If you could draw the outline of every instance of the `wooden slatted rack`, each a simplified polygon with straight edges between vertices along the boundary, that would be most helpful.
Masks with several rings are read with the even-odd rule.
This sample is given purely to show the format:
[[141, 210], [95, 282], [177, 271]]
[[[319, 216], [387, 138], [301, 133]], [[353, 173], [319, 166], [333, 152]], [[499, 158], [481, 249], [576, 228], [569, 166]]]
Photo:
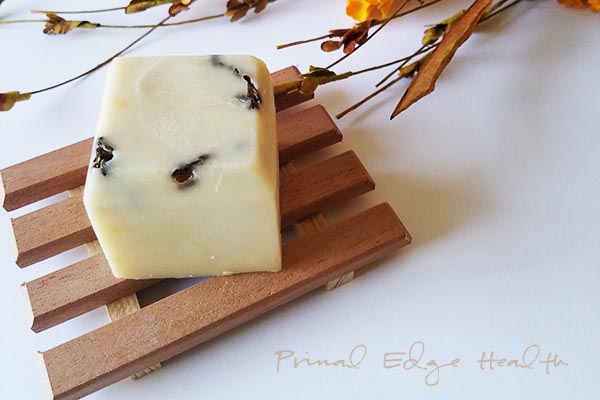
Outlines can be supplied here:
[[[80, 188], [84, 185], [92, 144], [92, 138], [1, 170], [0, 176], [5, 194], [3, 206], [8, 212], [68, 190], [70, 197], [11, 220], [18, 252], [17, 266], [26, 267], [80, 245], [87, 245], [90, 255], [81, 261], [24, 284], [32, 313], [32, 330], [39, 332], [106, 304], [113, 322], [41, 353], [53, 399], [77, 399], [129, 376], [139, 377], [157, 368], [161, 362], [189, 349], [308, 292], [322, 286], [332, 289], [352, 279], [354, 271], [411, 242], [410, 236], [390, 206], [386, 202], [328, 226], [320, 211], [374, 189], [374, 182], [356, 155], [349, 151], [297, 170], [291, 163], [293, 159], [339, 142], [343, 137], [324, 108], [318, 105], [300, 111], [278, 114], [277, 127], [281, 172], [280, 198], [282, 226], [293, 225], [299, 238], [283, 246], [283, 271], [276, 273], [252, 273], [210, 278], [140, 309], [135, 292], [156, 284], [159, 280], [128, 280], [115, 278], [111, 273], [106, 260], [95, 241], [95, 235], [83, 207]], [[275, 98], [279, 111], [310, 99], [297, 90]], [[300, 79], [296, 68], [287, 68], [272, 75], [275, 86]]]

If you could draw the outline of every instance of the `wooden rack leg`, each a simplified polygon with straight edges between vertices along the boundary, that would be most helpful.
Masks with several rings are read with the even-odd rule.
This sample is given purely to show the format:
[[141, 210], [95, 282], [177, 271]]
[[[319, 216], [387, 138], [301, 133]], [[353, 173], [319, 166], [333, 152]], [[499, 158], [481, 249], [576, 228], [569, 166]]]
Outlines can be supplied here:
[[[316, 214], [306, 218], [294, 224], [294, 229], [298, 237], [304, 237], [314, 233], [324, 228], [327, 223], [324, 217], [320, 212]], [[341, 286], [351, 281], [354, 277], [354, 271], [347, 273], [328, 282], [325, 287], [329, 291]], [[293, 163], [287, 163], [281, 167], [281, 173], [287, 175], [292, 174], [295, 170]]]
[[[112, 322], [140, 310], [139, 302], [136, 294], [134, 293], [108, 304], [105, 305], [110, 321]], [[157, 363], [136, 373], [131, 376], [131, 379], [139, 379], [161, 368], [161, 363]], [[88, 254], [91, 256], [103, 252], [97, 240], [86, 244], [85, 246]], [[69, 197], [82, 196], [83, 194], [83, 187], [78, 187], [78, 188], [68, 191]]]

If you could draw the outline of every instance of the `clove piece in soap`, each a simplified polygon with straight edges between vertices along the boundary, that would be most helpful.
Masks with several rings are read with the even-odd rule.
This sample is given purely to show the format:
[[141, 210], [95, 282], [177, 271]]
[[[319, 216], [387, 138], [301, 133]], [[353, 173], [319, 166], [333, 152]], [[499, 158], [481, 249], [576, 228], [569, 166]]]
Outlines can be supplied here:
[[106, 143], [103, 137], [99, 137], [96, 142], [95, 157], [93, 161], [93, 168], [99, 168], [103, 176], [107, 176], [107, 163], [113, 159], [113, 154], [114, 148], [110, 145]]
[[197, 159], [189, 163], [183, 165], [176, 169], [171, 173], [171, 177], [174, 182], [178, 184], [183, 188], [195, 183], [196, 179], [195, 174], [195, 168], [198, 166], [203, 165], [208, 158], [209, 158], [208, 154], [204, 154]]

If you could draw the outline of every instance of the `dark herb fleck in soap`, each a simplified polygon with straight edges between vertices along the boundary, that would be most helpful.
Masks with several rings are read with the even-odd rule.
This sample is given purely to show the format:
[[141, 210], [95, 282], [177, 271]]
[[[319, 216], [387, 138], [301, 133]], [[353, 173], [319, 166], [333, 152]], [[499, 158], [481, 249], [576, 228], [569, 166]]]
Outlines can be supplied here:
[[234, 66], [229, 65], [221, 61], [221, 57], [214, 55], [210, 57], [211, 65], [215, 67], [226, 68], [232, 71], [235, 75], [239, 76], [241, 74], [240, 69]]
[[100, 169], [103, 176], [107, 176], [107, 163], [114, 158], [113, 157], [114, 147], [105, 142], [104, 137], [99, 137], [96, 142], [96, 155], [93, 161], [92, 167]]
[[241, 95], [236, 98], [247, 104], [249, 109], [258, 109], [261, 102], [262, 101], [258, 90], [252, 81], [251, 77], [248, 75], [243, 75], [243, 79], [247, 82], [247, 91], [245, 95]]
[[237, 96], [236, 99], [246, 104], [249, 109], [258, 109], [261, 102], [261, 98], [259, 93], [250, 76], [245, 74], [241, 75], [240, 68], [224, 63], [219, 56], [214, 55], [210, 57], [211, 65], [218, 68], [225, 68], [230, 70], [237, 76], [241, 76], [246, 81], [247, 85], [247, 94], [242, 94]]
[[209, 154], [204, 154], [199, 157], [195, 160], [181, 166], [173, 171], [171, 175], [172, 180], [176, 183], [182, 188], [188, 187], [192, 185], [196, 182], [195, 171], [196, 167], [204, 164], [209, 158]]

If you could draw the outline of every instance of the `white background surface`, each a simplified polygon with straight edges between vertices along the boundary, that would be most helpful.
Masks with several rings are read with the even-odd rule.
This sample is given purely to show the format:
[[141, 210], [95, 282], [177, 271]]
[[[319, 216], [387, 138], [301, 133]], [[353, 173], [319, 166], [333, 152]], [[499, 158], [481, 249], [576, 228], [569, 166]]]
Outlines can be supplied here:
[[[377, 190], [345, 208], [344, 213], [388, 200], [414, 236], [413, 245], [379, 263], [379, 267], [333, 292], [318, 291], [166, 363], [160, 371], [140, 381], [122, 381], [89, 397], [95, 399], [299, 399], [303, 398], [512, 399], [597, 399], [600, 349], [598, 295], [600, 288], [600, 124], [599, 113], [600, 15], [559, 7], [553, 0], [525, 2], [482, 28], [461, 48], [433, 93], [392, 122], [387, 119], [405, 83], [338, 122], [346, 141], [330, 152], [354, 148], [377, 182]], [[220, 20], [157, 32], [128, 54], [143, 55], [246, 53], [257, 54], [274, 70], [296, 64], [304, 71], [310, 64], [325, 65], [340, 55], [322, 53], [316, 43], [277, 52], [274, 45], [323, 34], [329, 29], [351, 26], [342, 0], [278, 0], [263, 13], [233, 24]], [[33, 207], [11, 213], [0, 212], [0, 305], [2, 353], [0, 399], [39, 399], [46, 395], [37, 353], [106, 323], [106, 316], [101, 309], [37, 335], [31, 332], [20, 284], [82, 258], [81, 248], [22, 270], [15, 265], [9, 219]], [[63, 80], [104, 59], [139, 35], [139, 31], [79, 31], [60, 38], [44, 36], [41, 25], [0, 26], [0, 91], [32, 90]], [[106, 69], [76, 83], [16, 105], [12, 111], [0, 114], [0, 169], [93, 135]], [[449, 1], [392, 24], [335, 70], [358, 69], [410, 54], [417, 46], [424, 25], [442, 20], [470, 1]], [[384, 352], [405, 351], [416, 340], [427, 344], [422, 364], [433, 358], [443, 364], [460, 357], [459, 367], [442, 369], [438, 386], [427, 387], [423, 370], [384, 369], [382, 362]], [[534, 343], [541, 347], [541, 357], [553, 352], [570, 365], [551, 369], [549, 376], [538, 362], [533, 369], [505, 368], [481, 371], [477, 362], [483, 352], [520, 359], [525, 348]], [[382, 72], [319, 88], [317, 98], [333, 115], [371, 91]], [[277, 374], [275, 351], [290, 348], [300, 357], [346, 359], [352, 347], [363, 343], [369, 351], [358, 369], [298, 367], [283, 361]], [[26, 17], [29, 8], [87, 8], [122, 5], [124, 1], [8, 1], [0, 7], [0, 19]], [[129, 17], [107, 14], [88, 18], [108, 22], [159, 21], [164, 9]], [[226, 1], [199, 2], [179, 20], [221, 11]]]

